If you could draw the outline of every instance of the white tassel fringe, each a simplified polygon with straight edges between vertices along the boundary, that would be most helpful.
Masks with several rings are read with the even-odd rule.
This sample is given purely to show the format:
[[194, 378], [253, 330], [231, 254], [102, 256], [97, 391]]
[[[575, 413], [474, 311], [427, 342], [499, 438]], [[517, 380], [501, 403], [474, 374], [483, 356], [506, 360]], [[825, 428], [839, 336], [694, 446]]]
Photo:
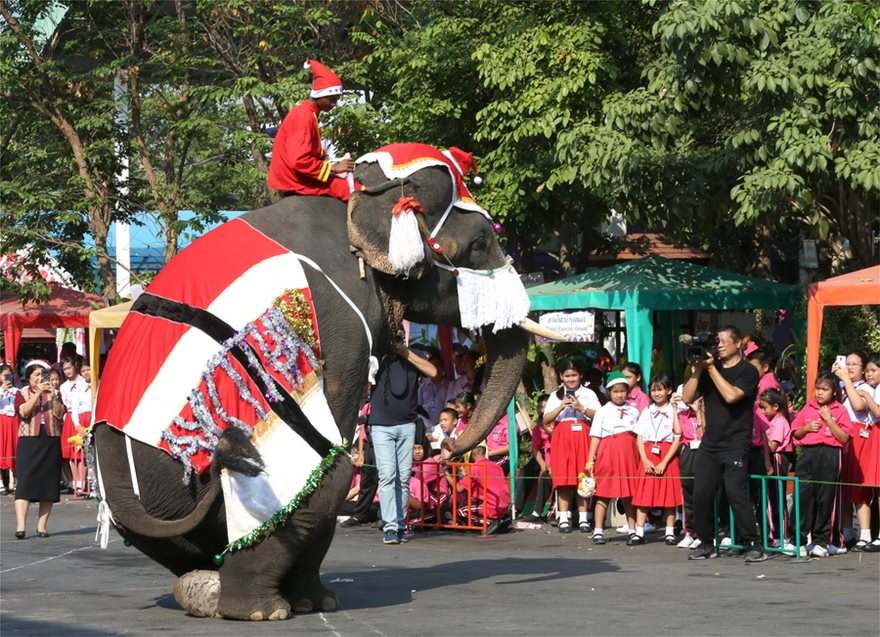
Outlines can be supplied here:
[[411, 210], [407, 210], [392, 216], [388, 252], [389, 262], [396, 272], [400, 274], [406, 274], [424, 258], [425, 249], [420, 232], [416, 214]]
[[[494, 323], [493, 332], [509, 328], [522, 322], [527, 316], [530, 306], [530, 300], [518, 275], [513, 266], [509, 264], [488, 274], [487, 270], [472, 270], [465, 268], [458, 268], [457, 287], [462, 327], [469, 329], [475, 329], [481, 326]], [[447, 266], [437, 264], [442, 268], [452, 270]]]

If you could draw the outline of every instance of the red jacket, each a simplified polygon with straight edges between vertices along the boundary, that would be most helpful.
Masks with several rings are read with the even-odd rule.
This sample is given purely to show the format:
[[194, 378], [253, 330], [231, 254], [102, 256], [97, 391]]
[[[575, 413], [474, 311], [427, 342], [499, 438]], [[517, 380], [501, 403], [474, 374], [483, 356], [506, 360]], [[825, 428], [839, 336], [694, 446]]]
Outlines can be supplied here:
[[317, 120], [318, 108], [311, 100], [306, 100], [290, 110], [277, 133], [274, 143], [268, 174], [268, 186], [281, 191], [288, 191], [303, 195], [327, 195], [346, 201], [349, 197], [349, 189], [346, 181], [331, 174], [331, 164], [325, 160], [326, 155], [322, 144], [321, 133]]

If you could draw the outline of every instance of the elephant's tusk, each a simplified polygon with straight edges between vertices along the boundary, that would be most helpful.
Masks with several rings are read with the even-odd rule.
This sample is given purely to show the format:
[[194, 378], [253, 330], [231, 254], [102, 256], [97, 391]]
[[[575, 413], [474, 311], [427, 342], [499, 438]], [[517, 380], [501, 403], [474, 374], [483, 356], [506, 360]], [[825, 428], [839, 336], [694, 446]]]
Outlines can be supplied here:
[[558, 332], [542, 326], [539, 324], [529, 319], [525, 319], [517, 326], [525, 331], [550, 340], [561, 341], [565, 341], [566, 337]]

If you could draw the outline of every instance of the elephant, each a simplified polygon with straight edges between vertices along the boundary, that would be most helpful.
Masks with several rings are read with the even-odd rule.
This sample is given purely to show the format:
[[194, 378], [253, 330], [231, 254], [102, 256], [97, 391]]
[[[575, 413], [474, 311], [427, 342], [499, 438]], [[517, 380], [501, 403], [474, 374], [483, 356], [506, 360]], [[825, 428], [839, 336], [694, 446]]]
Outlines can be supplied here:
[[[348, 203], [324, 196], [289, 196], [236, 220], [314, 264], [304, 268], [320, 334], [320, 355], [325, 397], [342, 442], [351, 441], [370, 372], [371, 358], [389, 353], [402, 320], [463, 326], [459, 302], [460, 269], [488, 272], [509, 267], [488, 216], [461, 207], [461, 181], [451, 166], [435, 160], [403, 177], [389, 179], [379, 161], [359, 160], [353, 177], [364, 188], [353, 193]], [[322, 585], [318, 571], [334, 536], [336, 516], [351, 482], [352, 464], [347, 454], [333, 456], [315, 489], [262, 540], [241, 550], [222, 553], [228, 542], [226, 524], [230, 509], [221, 486], [221, 471], [255, 474], [261, 470], [259, 453], [244, 436], [222, 435], [216, 442], [211, 469], [182, 480], [181, 462], [165, 450], [138, 440], [100, 419], [102, 400], [113, 400], [114, 392], [122, 392], [129, 375], [152, 365], [149, 343], [120, 352], [111, 349], [100, 384], [90, 446], [101, 499], [123, 539], [179, 577], [175, 591], [179, 603], [191, 614], [249, 620], [286, 619], [292, 612], [333, 611], [340, 605], [335, 594]], [[447, 453], [459, 455], [481, 442], [502, 415], [520, 379], [533, 323], [522, 318], [500, 330], [490, 323], [482, 326], [487, 351], [484, 395], [468, 428]], [[394, 205], [406, 196], [419, 207], [416, 259], [403, 268], [388, 258]], [[223, 275], [222, 268], [194, 268], [187, 284], [197, 291]], [[437, 157], [437, 149], [403, 144], [413, 150]], [[212, 318], [183, 304], [199, 320], [211, 325]], [[131, 309], [134, 315], [147, 310], [140, 297]], [[161, 294], [150, 294], [159, 277], [143, 295], [161, 303]], [[117, 343], [125, 336], [129, 317], [118, 334]], [[172, 260], [185, 259], [191, 245]]]

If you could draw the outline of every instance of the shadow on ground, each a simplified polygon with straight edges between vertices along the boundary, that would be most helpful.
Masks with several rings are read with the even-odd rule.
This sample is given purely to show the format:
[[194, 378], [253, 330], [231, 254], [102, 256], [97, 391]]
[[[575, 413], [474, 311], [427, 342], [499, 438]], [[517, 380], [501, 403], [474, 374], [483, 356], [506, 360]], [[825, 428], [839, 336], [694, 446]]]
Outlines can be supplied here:
[[48, 622], [30, 619], [18, 619], [12, 614], [7, 613], [2, 616], [2, 632], [3, 636], [12, 635], [24, 635], [37, 637], [62, 635], [103, 636], [118, 635], [119, 631], [100, 630], [81, 626], [73, 623], [57, 622]]
[[604, 559], [583, 560], [559, 558], [512, 558], [508, 559], [475, 559], [444, 563], [427, 567], [412, 567], [400, 566], [348, 572], [333, 571], [322, 575], [322, 582], [339, 596], [342, 610], [353, 610], [393, 606], [409, 603], [412, 598], [412, 591], [424, 592], [437, 588], [467, 584], [491, 578], [501, 580], [486, 584], [490, 586], [526, 585], [541, 582], [551, 582], [597, 574], [615, 572], [620, 570], [617, 566]]

